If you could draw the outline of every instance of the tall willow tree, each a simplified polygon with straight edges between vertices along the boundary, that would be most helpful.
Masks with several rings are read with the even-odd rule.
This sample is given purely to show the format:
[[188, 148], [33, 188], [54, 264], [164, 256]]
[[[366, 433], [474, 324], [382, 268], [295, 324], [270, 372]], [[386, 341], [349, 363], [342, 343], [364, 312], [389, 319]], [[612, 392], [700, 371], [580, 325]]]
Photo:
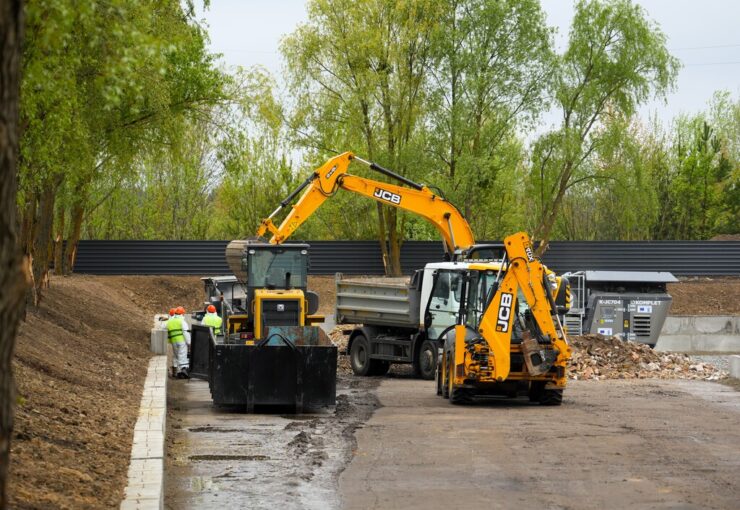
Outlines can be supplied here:
[[530, 194], [536, 198], [537, 214], [534, 235], [542, 241], [541, 250], [546, 248], [567, 192], [575, 184], [591, 177], [587, 161], [602, 141], [600, 126], [605, 118], [611, 115], [632, 116], [638, 106], [653, 96], [665, 93], [674, 84], [679, 62], [666, 50], [666, 38], [660, 29], [648, 19], [643, 9], [627, 0], [582, 0], [577, 3], [571, 28], [567, 50], [559, 59], [553, 87], [556, 104], [563, 116], [559, 129], [544, 134], [534, 143], [530, 179]]
[[[23, 133], [19, 174], [21, 186], [22, 238], [25, 252], [33, 257], [33, 272], [36, 290], [44, 285], [56, 240], [57, 266], [71, 268], [84, 219], [94, 207], [106, 206], [92, 193], [100, 182], [117, 186], [138, 169], [143, 156], [149, 157], [158, 150], [167, 150], [185, 130], [182, 125], [220, 99], [222, 78], [205, 49], [206, 35], [177, 0], [154, 1], [114, 0], [83, 2], [68, 0], [31, 0], [27, 6], [27, 44], [24, 50], [21, 114]], [[61, 240], [66, 237], [68, 254], [62, 261]]]
[[513, 213], [519, 206], [519, 198], [514, 180], [525, 153], [516, 132], [532, 126], [534, 118], [547, 107], [545, 92], [553, 66], [550, 29], [546, 26], [544, 14], [537, 0], [454, 0], [443, 3], [441, 18], [435, 34], [433, 48], [434, 65], [430, 69], [429, 83], [430, 97], [430, 151], [433, 156], [431, 168], [440, 171], [438, 183], [453, 201], [459, 204], [478, 237], [485, 238], [505, 235], [517, 218]]
[[[285, 39], [282, 49], [287, 61], [288, 75], [297, 108], [294, 127], [302, 134], [297, 141], [318, 153], [314, 160], [325, 159], [327, 148], [340, 151], [352, 150], [412, 178], [423, 173], [420, 131], [426, 100], [424, 84], [427, 70], [432, 63], [431, 45], [441, 12], [441, 2], [430, 0], [414, 2], [398, 2], [391, 0], [314, 0], [308, 4], [308, 21]], [[401, 274], [400, 249], [403, 238], [403, 219], [396, 209], [378, 204], [377, 209], [379, 239], [388, 274]]]

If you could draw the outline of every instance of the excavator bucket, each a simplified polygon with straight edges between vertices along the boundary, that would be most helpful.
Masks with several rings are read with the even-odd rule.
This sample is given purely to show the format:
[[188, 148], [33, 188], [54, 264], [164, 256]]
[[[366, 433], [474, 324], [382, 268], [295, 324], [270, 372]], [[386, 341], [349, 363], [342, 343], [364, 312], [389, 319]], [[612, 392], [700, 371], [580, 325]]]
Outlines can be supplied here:
[[[224, 342], [223, 337], [213, 337], [207, 328], [194, 325], [191, 352], [191, 375], [196, 376], [207, 373], [212, 398], [215, 405], [245, 407], [248, 413], [254, 411], [255, 406], [276, 406], [293, 408], [299, 413], [308, 409], [336, 404], [336, 382], [337, 348], [321, 328], [314, 326], [271, 326], [265, 331], [264, 338], [251, 344]], [[203, 345], [207, 340], [208, 350]], [[209, 356], [204, 359], [205, 351]]]

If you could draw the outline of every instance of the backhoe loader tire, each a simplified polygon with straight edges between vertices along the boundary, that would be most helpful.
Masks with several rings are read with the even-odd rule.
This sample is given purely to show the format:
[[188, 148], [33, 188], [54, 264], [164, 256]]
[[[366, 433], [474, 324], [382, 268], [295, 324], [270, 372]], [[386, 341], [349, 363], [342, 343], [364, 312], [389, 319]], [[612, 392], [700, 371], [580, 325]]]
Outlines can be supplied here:
[[450, 393], [449, 389], [450, 385], [450, 357], [449, 353], [446, 354], [445, 371], [444, 376], [442, 376], [442, 383], [441, 381], [442, 389], [442, 394], [443, 398], [448, 399]]
[[535, 403], [539, 403], [544, 395], [544, 389], [545, 383], [541, 381], [532, 381], [530, 384], [529, 394], [528, 392], [529, 401]]
[[435, 372], [436, 394], [440, 397], [443, 393], [443, 378], [440, 369], [439, 365], [436, 371]]
[[563, 394], [563, 390], [545, 389], [539, 401], [541, 405], [552, 406], [560, 406], [562, 403]]
[[451, 390], [450, 395], [450, 403], [457, 405], [466, 405], [472, 403], [472, 396], [469, 390], [465, 388], [457, 388]]
[[426, 380], [434, 380], [436, 369], [437, 347], [435, 343], [429, 340], [424, 340], [419, 349], [417, 355], [413, 361], [414, 376]]

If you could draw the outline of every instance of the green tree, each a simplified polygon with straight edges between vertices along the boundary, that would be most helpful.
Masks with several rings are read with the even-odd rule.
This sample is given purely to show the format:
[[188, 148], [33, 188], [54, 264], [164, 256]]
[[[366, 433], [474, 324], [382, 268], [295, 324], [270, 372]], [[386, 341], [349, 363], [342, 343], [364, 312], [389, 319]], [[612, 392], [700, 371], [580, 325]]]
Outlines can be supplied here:
[[[52, 253], [52, 240], [57, 239], [57, 267], [71, 268], [85, 217], [106, 204], [101, 198], [100, 184], [109, 184], [111, 188], [102, 192], [102, 198], [112, 195], [119, 186], [141, 171], [143, 160], [157, 160], [157, 153], [181, 142], [188, 132], [187, 126], [209, 111], [210, 106], [222, 99], [223, 74], [215, 70], [212, 58], [205, 50], [206, 34], [179, 2], [118, 0], [89, 2], [34, 0], [28, 4], [28, 43], [24, 51], [24, 69], [21, 114], [23, 133], [20, 169], [23, 244], [27, 254], [33, 255], [36, 289], [44, 286]], [[66, 263], [61, 260], [61, 240], [67, 236]]]
[[655, 183], [655, 173], [661, 171], [659, 164], [663, 151], [662, 145], [658, 144], [635, 122], [623, 117], [611, 116], [604, 123], [599, 132], [600, 142], [589, 159], [584, 162], [584, 177], [578, 182], [574, 182], [564, 196], [561, 213], [556, 222], [553, 233], [560, 238], [578, 240], [588, 239], [592, 240], [611, 239], [634, 240], [650, 239], [653, 226], [657, 220], [660, 208]]
[[[327, 149], [352, 150], [412, 178], [425, 174], [420, 158], [422, 151], [420, 131], [425, 102], [425, 78], [428, 67], [432, 63], [431, 44], [440, 14], [440, 3], [429, 0], [417, 2], [397, 2], [386, 0], [314, 0], [308, 4], [308, 21], [285, 39], [282, 50], [287, 62], [288, 76], [297, 106], [292, 127], [302, 133], [296, 138], [299, 144], [312, 151], [308, 160], [315, 164], [324, 158]], [[378, 236], [388, 274], [400, 274], [400, 251], [404, 229], [404, 216], [395, 209], [377, 204]]]
[[444, 169], [436, 181], [460, 207], [479, 238], [488, 238], [503, 235], [514, 226], [506, 220], [520, 217], [516, 212], [520, 196], [517, 189], [517, 180], [513, 179], [524, 158], [524, 151], [516, 130], [531, 128], [538, 114], [546, 108], [547, 102], [544, 95], [552, 68], [551, 30], [547, 28], [539, 2], [534, 0], [509, 0], [498, 2], [483, 0], [456, 0], [443, 3], [442, 14], [435, 35], [433, 47], [434, 65], [430, 67], [429, 87], [430, 91], [429, 150], [433, 155], [431, 167]]
[[674, 83], [679, 63], [666, 49], [665, 36], [659, 28], [649, 20], [640, 6], [634, 5], [628, 0], [582, 0], [577, 3], [571, 28], [567, 50], [559, 59], [557, 72], [554, 76], [553, 92], [558, 109], [562, 112], [562, 124], [558, 129], [544, 134], [533, 145], [531, 158], [530, 191], [536, 202], [535, 237], [541, 240], [540, 251], [545, 250], [567, 192], [575, 184], [593, 176], [585, 163], [603, 141], [602, 130], [597, 129], [606, 117], [614, 115], [630, 117], [639, 105], [654, 95], [664, 94]]

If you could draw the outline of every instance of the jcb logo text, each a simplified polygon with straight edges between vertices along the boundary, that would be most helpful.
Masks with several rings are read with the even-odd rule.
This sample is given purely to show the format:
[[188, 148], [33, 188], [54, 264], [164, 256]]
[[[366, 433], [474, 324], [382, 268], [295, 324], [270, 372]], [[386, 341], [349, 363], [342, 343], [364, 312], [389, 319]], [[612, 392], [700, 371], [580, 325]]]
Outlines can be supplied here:
[[393, 204], [400, 204], [401, 200], [401, 196], [380, 188], [376, 188], [373, 196], [382, 200], [387, 201]]
[[498, 312], [496, 331], [501, 332], [507, 332], [509, 328], [509, 321], [511, 314], [511, 308], [513, 301], [513, 295], [508, 293], [502, 293], [500, 304]]

